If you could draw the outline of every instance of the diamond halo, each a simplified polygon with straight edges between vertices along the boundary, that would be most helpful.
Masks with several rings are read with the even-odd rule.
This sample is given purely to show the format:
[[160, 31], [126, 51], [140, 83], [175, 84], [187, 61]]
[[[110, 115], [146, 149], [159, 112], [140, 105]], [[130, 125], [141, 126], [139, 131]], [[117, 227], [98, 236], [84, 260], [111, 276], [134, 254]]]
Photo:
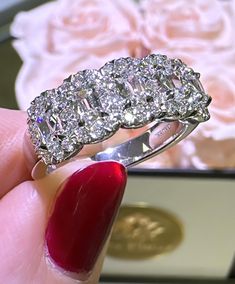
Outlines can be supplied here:
[[209, 113], [207, 109], [211, 99], [204, 91], [199, 79], [200, 75], [190, 68], [179, 59], [169, 59], [166, 55], [152, 54], [142, 59], [130, 58], [121, 58], [108, 62], [98, 70], [88, 70], [80, 71], [66, 79], [58, 88], [46, 91], [32, 101], [28, 111], [28, 125], [29, 133], [37, 155], [48, 165], [58, 164], [78, 153], [85, 144], [98, 143], [107, 139], [116, 133], [120, 127], [130, 129], [142, 127], [153, 121], [160, 122], [178, 120], [199, 123], [209, 119]]

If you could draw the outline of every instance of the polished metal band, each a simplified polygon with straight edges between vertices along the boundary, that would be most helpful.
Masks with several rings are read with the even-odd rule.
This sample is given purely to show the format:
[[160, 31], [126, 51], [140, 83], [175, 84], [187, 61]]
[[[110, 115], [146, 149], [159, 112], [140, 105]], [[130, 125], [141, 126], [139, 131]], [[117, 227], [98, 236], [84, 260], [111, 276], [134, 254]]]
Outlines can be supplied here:
[[[143, 134], [139, 136], [121, 144], [116, 146], [107, 148], [105, 151], [100, 152], [90, 158], [95, 161], [114, 160], [120, 162], [126, 166], [126, 167], [130, 167], [142, 162], [162, 152], [171, 147], [179, 142], [187, 136], [197, 127], [198, 123], [192, 123], [184, 122], [178, 123], [174, 126], [174, 122], [170, 122], [166, 123], [157, 123], [148, 130]], [[164, 127], [161, 125], [164, 124]]]

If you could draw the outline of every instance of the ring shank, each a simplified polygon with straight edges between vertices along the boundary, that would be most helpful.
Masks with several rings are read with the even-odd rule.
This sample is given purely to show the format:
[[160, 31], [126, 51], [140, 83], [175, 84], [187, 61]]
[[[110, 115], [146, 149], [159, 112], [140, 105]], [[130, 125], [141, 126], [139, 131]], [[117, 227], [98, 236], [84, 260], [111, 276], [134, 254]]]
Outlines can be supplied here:
[[[154, 124], [151, 128], [141, 135], [137, 137], [116, 146], [105, 149], [107, 150], [102, 151], [91, 157], [92, 160], [97, 161], [110, 160], [114, 160], [119, 162], [123, 164], [127, 167], [131, 167], [148, 159], [162, 152], [176, 144], [187, 136], [197, 127], [199, 123], [193, 123], [185, 121], [180, 122], [176, 121], [171, 122], [162, 122]], [[175, 130], [172, 134], [172, 127]]]
[[[148, 128], [144, 133], [121, 144], [106, 148], [104, 151], [99, 152], [89, 158], [92, 160], [97, 161], [114, 160], [121, 163], [128, 168], [138, 164], [154, 156], [159, 154], [169, 148], [173, 146], [190, 134], [198, 125], [199, 123], [195, 122], [181, 121], [172, 121], [170, 122], [158, 122], [154, 124], [150, 124]], [[46, 166], [41, 159], [34, 167], [32, 171], [32, 175], [33, 179], [38, 179], [51, 172], [68, 162], [68, 160], [60, 165], [54, 166]]]

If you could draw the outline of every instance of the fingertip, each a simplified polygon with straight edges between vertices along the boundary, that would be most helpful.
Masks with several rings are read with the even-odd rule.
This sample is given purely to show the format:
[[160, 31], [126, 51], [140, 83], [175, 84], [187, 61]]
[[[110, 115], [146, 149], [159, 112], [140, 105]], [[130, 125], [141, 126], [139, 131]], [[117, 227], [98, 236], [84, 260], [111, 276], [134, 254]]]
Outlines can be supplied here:
[[123, 196], [127, 178], [125, 167], [120, 163], [113, 161], [102, 161], [93, 163], [81, 169], [81, 168], [68, 177], [66, 181], [61, 185], [48, 223], [45, 236], [49, 255], [53, 263], [67, 272], [73, 277], [74, 273], [77, 275], [77, 279], [82, 280], [89, 278], [100, 254], [109, 235]]

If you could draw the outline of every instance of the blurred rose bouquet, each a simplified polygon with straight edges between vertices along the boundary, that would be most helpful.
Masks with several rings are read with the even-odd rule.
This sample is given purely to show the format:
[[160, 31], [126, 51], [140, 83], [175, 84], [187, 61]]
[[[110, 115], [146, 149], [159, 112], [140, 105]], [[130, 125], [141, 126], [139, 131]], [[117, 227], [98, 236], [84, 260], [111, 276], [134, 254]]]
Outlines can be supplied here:
[[13, 44], [23, 60], [23, 64], [16, 81], [16, 95], [20, 109], [27, 109], [32, 99], [43, 91], [59, 85], [63, 79], [79, 70], [91, 68], [99, 68], [107, 61], [115, 58], [128, 56], [141, 57], [149, 53], [161, 53], [174, 57], [179, 57], [192, 66], [202, 74], [202, 82], [207, 92], [212, 96], [213, 100], [210, 108], [211, 118], [208, 122], [202, 125], [180, 144], [158, 156], [140, 165], [141, 167], [162, 168], [196, 168], [200, 169], [215, 168], [235, 168], [235, 56], [234, 52], [235, 32], [234, 28], [235, 16], [235, 2], [215, 0], [208, 1], [200, 0], [144, 0], [140, 1], [128, 0], [59, 0], [48, 3], [28, 12], [22, 12], [17, 15], [11, 27], [12, 34], [16, 39]]

